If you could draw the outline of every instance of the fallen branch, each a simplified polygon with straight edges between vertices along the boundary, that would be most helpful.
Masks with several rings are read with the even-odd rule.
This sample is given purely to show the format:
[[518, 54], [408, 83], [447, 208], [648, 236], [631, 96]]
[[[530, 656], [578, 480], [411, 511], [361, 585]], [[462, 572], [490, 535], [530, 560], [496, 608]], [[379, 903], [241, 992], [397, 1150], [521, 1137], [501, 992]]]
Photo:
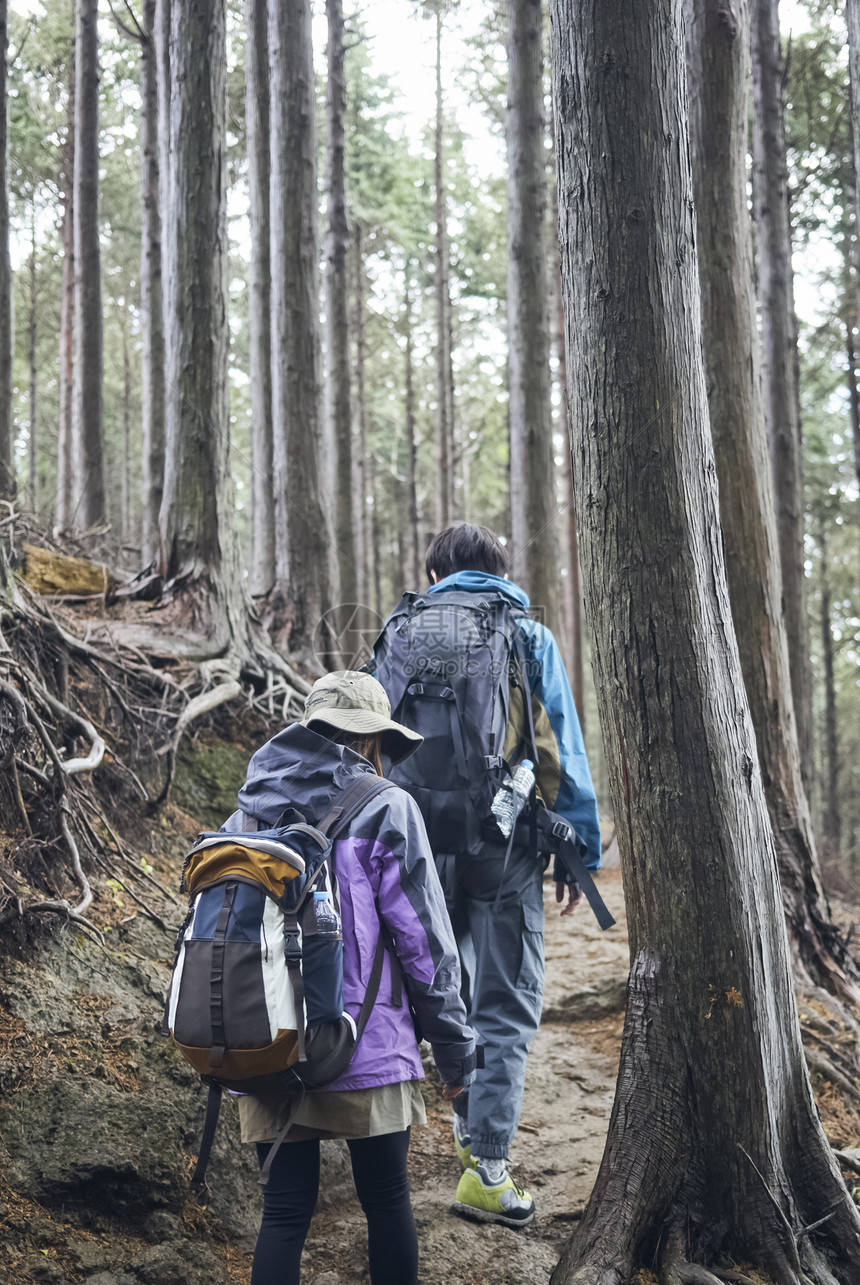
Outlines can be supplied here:
[[860, 1104], [860, 1092], [846, 1075], [840, 1071], [821, 1053], [804, 1045], [803, 1049], [807, 1064], [811, 1072], [817, 1073], [841, 1089], [854, 1102]]
[[840, 1164], [860, 1175], [860, 1148], [850, 1148], [843, 1150], [838, 1150], [834, 1149], [834, 1155]]

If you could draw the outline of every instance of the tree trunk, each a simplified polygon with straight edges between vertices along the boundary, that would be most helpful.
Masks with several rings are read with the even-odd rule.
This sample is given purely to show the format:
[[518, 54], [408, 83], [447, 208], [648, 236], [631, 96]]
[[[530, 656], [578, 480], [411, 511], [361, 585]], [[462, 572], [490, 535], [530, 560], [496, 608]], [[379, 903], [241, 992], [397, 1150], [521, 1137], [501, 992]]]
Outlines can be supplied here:
[[557, 296], [558, 322], [558, 376], [560, 388], [560, 431], [564, 434], [563, 461], [564, 493], [567, 507], [564, 518], [569, 572], [566, 589], [566, 634], [568, 647], [567, 668], [581, 729], [584, 737], [586, 725], [585, 696], [585, 665], [583, 635], [582, 604], [576, 507], [574, 490], [573, 461], [567, 434], [568, 414], [567, 385], [567, 367], [560, 271], [559, 267]]
[[8, 10], [7, 0], [0, 0], [0, 499], [13, 499], [16, 491], [13, 449], [12, 397], [12, 361], [13, 347], [12, 324], [12, 279], [9, 240], [9, 226], [7, 160], [8, 147], [7, 134], [8, 113], [7, 108]]
[[59, 409], [55, 529], [59, 532], [69, 529], [73, 522], [74, 441], [72, 424], [75, 293], [74, 276], [74, 164], [75, 142], [75, 61], [73, 48], [68, 73], [67, 128], [63, 148], [63, 203], [62, 236], [63, 258], [60, 315], [59, 362]]
[[[855, 290], [855, 305], [858, 328], [860, 328], [860, 0], [847, 0], [846, 9], [849, 55], [850, 92], [854, 157], [855, 193], [855, 261], [854, 268]], [[852, 403], [852, 422], [855, 469], [860, 488], [860, 406], [857, 395], [856, 357], [850, 321], [848, 340]]]
[[128, 546], [134, 538], [134, 516], [132, 512], [131, 486], [131, 369], [127, 327], [123, 324], [123, 386], [122, 409], [123, 437], [121, 487], [120, 531], [122, 546]]
[[166, 252], [167, 377], [164, 493], [160, 515], [161, 572], [165, 579], [200, 584], [204, 594], [215, 587], [224, 562], [222, 540], [229, 542], [232, 530], [227, 512], [223, 526], [219, 522], [219, 495], [228, 462], [226, 275], [227, 267], [224, 134], [226, 53], [224, 0], [172, 0], [169, 52], [171, 75], [169, 152], [171, 165], [168, 208], [163, 230]]
[[[157, 122], [159, 184], [162, 231], [166, 220], [169, 206], [170, 172], [170, 112], [171, 90], [170, 57], [171, 0], [156, 0], [154, 27], [153, 33], [156, 61], [156, 78], [158, 102]], [[162, 294], [165, 331], [167, 326], [167, 308], [164, 287], [167, 271], [166, 257], [167, 247], [163, 239], [162, 244]]]
[[323, 627], [323, 616], [332, 607], [331, 540], [322, 492], [323, 464], [321, 458], [323, 431], [321, 408], [315, 106], [310, 0], [296, 0], [288, 4], [268, 0], [271, 155], [270, 194], [272, 306], [272, 389], [273, 403], [277, 590], [284, 598], [291, 648], [310, 657], [315, 631]]
[[267, 595], [275, 583], [275, 544], [272, 405], [269, 180], [270, 161], [268, 35], [267, 0], [246, 0], [245, 92], [251, 243], [249, 271], [249, 331], [251, 398], [251, 548], [250, 593], [256, 596]]
[[[852, 431], [854, 462], [858, 488], [858, 528], [860, 528], [860, 389], [858, 385], [857, 356], [854, 341], [854, 333], [850, 316], [846, 324], [847, 330], [847, 374]], [[856, 225], [860, 228], [860, 222]], [[860, 297], [857, 304], [860, 305]]]
[[404, 320], [405, 340], [404, 367], [406, 448], [406, 484], [405, 491], [407, 526], [407, 557], [405, 563], [410, 589], [418, 593], [423, 583], [423, 569], [421, 565], [420, 525], [417, 486], [417, 467], [418, 461], [415, 388], [414, 383], [414, 342], [411, 286], [409, 276], [412, 265], [407, 261], [404, 273]]
[[29, 267], [28, 330], [29, 435], [29, 449], [28, 453], [29, 473], [29, 494], [30, 504], [34, 513], [38, 513], [38, 434], [37, 415], [38, 393], [38, 373], [36, 357], [36, 350], [38, 330], [37, 301], [35, 199], [31, 203], [31, 251]]
[[99, 103], [98, 0], [77, 0], [76, 49], [76, 112], [74, 182], [75, 308], [72, 428], [75, 477], [73, 521], [85, 531], [106, 521], [106, 503], [102, 403], [103, 354], [98, 201], [99, 163]]
[[366, 354], [365, 297], [365, 271], [360, 220], [356, 220], [354, 228], [354, 321], [356, 376], [355, 412], [358, 430], [358, 452], [357, 485], [360, 502], [358, 521], [359, 540], [360, 600], [367, 613], [372, 611], [373, 559], [372, 510], [367, 497], [375, 498], [368, 440], [366, 391], [365, 384]]
[[451, 328], [450, 276], [443, 132], [442, 53], [442, 5], [437, 3], [435, 12], [436, 32], [436, 103], [434, 173], [435, 199], [435, 290], [437, 335], [436, 350], [436, 389], [437, 401], [436, 416], [438, 477], [436, 522], [438, 531], [446, 528], [452, 520], [454, 484], [453, 438], [454, 404]]
[[820, 555], [820, 578], [821, 642], [824, 673], [824, 730], [825, 752], [823, 758], [823, 802], [822, 835], [827, 856], [836, 860], [840, 859], [841, 841], [841, 823], [839, 793], [840, 760], [834, 672], [834, 649], [832, 628], [829, 553], [825, 522], [821, 520], [817, 538]]
[[804, 505], [801, 450], [801, 428], [789, 204], [778, 11], [778, 0], [751, 0], [754, 103], [753, 148], [753, 182], [762, 338], [764, 406], [774, 480], [783, 608], [787, 632], [791, 682], [804, 784], [808, 787], [812, 752], [811, 672], [804, 564]]
[[733, 629], [724, 564], [702, 358], [693, 195], [687, 133], [682, 1], [646, 6], [635, 0], [551, 0], [553, 69], [572, 440], [586, 602], [598, 699], [624, 872], [632, 965], [618, 1085], [603, 1162], [589, 1204], [552, 1277], [553, 1284], [626, 1285], [633, 1268], [660, 1260], [665, 1280], [683, 1280], [677, 1258], [743, 1258], [784, 1285], [834, 1281], [824, 1256], [832, 1251], [843, 1285], [860, 1281], [860, 1216], [846, 1190], [818, 1118], [803, 1058], [772, 837]]
[[833, 926], [822, 886], [809, 808], [802, 782], [790, 678], [787, 638], [781, 607], [777, 537], [761, 391], [759, 347], [755, 316], [751, 231], [747, 201], [747, 159], [749, 54], [745, 33], [749, 30], [749, 0], [686, 0], [688, 82], [705, 364], [710, 421], [719, 487], [720, 513], [733, 618], [778, 861], [792, 955], [799, 980], [827, 986], [846, 998], [860, 998], [860, 974]]
[[344, 655], [351, 657], [357, 654], [361, 638], [351, 626], [358, 623], [355, 609], [359, 603], [359, 573], [355, 532], [356, 518], [354, 504], [355, 484], [352, 437], [352, 415], [350, 381], [348, 251], [349, 241], [345, 187], [345, 132], [346, 86], [344, 59], [344, 21], [342, 0], [326, 0], [327, 30], [327, 168], [326, 185], [328, 222], [325, 243], [325, 273], [328, 350], [329, 403], [336, 462], [335, 486], [337, 495], [335, 530], [341, 608], [338, 623]]
[[141, 335], [142, 494], [142, 562], [149, 565], [159, 554], [159, 516], [163, 494], [165, 455], [165, 360], [162, 276], [162, 229], [160, 192], [159, 87], [156, 35], [158, 18], [156, 0], [145, 0], [143, 11], [140, 82], [141, 92], [141, 189], [142, 211], [140, 327]]
[[554, 516], [558, 507], [555, 480], [548, 323], [548, 277], [544, 235], [546, 216], [546, 174], [541, 0], [508, 0], [506, 137], [508, 169], [507, 292], [510, 410], [511, 501], [513, 576], [530, 594], [532, 607], [555, 632], [559, 632], [558, 554]]

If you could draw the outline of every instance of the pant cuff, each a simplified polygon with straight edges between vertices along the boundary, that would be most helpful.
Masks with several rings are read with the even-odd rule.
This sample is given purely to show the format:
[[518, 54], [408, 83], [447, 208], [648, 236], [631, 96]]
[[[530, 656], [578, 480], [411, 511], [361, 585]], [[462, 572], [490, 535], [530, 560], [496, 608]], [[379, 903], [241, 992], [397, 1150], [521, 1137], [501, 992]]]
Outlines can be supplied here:
[[486, 1140], [472, 1136], [470, 1147], [472, 1158], [477, 1157], [481, 1159], [506, 1159], [508, 1152], [508, 1144]]

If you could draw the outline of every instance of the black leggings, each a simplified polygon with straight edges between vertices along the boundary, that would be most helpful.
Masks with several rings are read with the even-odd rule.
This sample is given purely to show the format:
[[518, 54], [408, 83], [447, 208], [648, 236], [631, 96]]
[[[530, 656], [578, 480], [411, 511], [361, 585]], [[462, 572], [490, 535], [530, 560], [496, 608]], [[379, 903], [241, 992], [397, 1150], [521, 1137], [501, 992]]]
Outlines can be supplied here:
[[[371, 1284], [376, 1285], [417, 1285], [418, 1257], [417, 1235], [411, 1206], [406, 1164], [410, 1135], [409, 1128], [402, 1132], [348, 1141], [356, 1190], [367, 1220]], [[317, 1200], [320, 1171], [320, 1148], [318, 1139], [282, 1144], [274, 1159], [264, 1194], [263, 1217], [254, 1255], [251, 1285], [299, 1285], [301, 1253]], [[260, 1165], [265, 1160], [270, 1144], [257, 1144]]]

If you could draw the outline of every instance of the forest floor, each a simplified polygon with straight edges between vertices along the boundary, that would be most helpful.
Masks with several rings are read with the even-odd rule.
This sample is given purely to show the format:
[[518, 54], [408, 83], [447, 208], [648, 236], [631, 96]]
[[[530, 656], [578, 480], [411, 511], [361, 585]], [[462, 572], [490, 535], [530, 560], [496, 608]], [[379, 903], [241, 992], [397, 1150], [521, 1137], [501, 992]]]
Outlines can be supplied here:
[[[154, 1034], [168, 977], [173, 933], [183, 910], [177, 902], [153, 902], [166, 928], [144, 916], [110, 872], [109, 862], [101, 877], [93, 870], [96, 898], [90, 917], [108, 936], [104, 950], [57, 920], [44, 921], [34, 937], [7, 909], [0, 949], [0, 1285], [39, 1281], [62, 1285], [247, 1285], [260, 1199], [250, 1148], [238, 1145], [235, 1114], [227, 1110], [211, 1171], [212, 1202], [203, 1211], [185, 1200], [187, 1173], [203, 1113], [198, 1081]], [[612, 1106], [621, 1038], [628, 955], [621, 871], [607, 868], [599, 876], [600, 888], [618, 923], [603, 934], [586, 905], [562, 919], [547, 881], [547, 978], [542, 1023], [531, 1050], [521, 1125], [510, 1154], [512, 1173], [536, 1198], [537, 1218], [521, 1231], [467, 1221], [451, 1212], [460, 1171], [451, 1136], [451, 1114], [430, 1074], [425, 1084], [428, 1124], [414, 1132], [409, 1169], [420, 1245], [422, 1285], [533, 1285], [547, 1281], [596, 1179]], [[172, 802], [155, 812], [145, 809], [109, 763], [94, 775], [93, 786], [132, 858], [169, 887], [177, 887], [182, 859], [198, 830], [212, 828], [231, 810], [248, 758], [267, 732], [257, 716], [224, 711], [200, 724], [182, 748]], [[365, 1222], [353, 1190], [345, 1144], [325, 1143], [320, 1201], [304, 1253], [304, 1285], [354, 1285], [368, 1281]], [[0, 826], [0, 872], [26, 899], [36, 892], [68, 892], [49, 850]], [[860, 1113], [833, 1085], [814, 1085], [826, 1131], [838, 1149], [860, 1147]], [[835, 907], [845, 930], [860, 912], [842, 887]]]
[[[443, 1102], [431, 1078], [426, 1081], [427, 1126], [414, 1131], [410, 1156], [411, 1185], [420, 1245], [420, 1281], [425, 1285], [519, 1285], [546, 1281], [593, 1185], [601, 1158], [613, 1099], [620, 1044], [628, 960], [621, 872], [612, 869], [600, 876], [600, 889], [619, 924], [603, 934], [586, 905], [570, 917], [561, 917], [553, 898], [554, 886], [547, 881], [547, 978], [543, 1019], [530, 1054], [521, 1124], [510, 1154], [511, 1173], [534, 1195], [538, 1214], [529, 1228], [516, 1230], [464, 1220], [451, 1211], [461, 1170], [453, 1145], [450, 1107]], [[354, 1195], [340, 1188], [334, 1202], [327, 1193], [311, 1227], [304, 1259], [304, 1278], [311, 1285], [346, 1285], [367, 1280], [365, 1222]]]

